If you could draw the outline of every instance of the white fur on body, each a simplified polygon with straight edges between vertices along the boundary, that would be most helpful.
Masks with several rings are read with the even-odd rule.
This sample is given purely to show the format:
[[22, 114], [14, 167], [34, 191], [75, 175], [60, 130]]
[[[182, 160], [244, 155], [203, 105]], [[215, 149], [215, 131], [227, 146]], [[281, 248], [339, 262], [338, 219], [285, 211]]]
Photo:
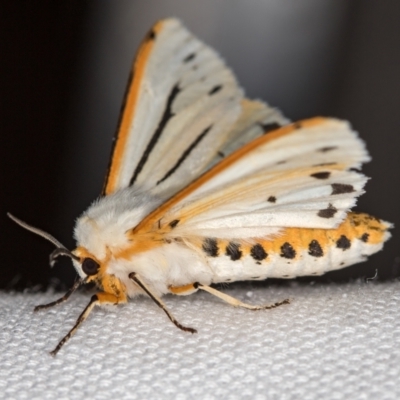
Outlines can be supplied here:
[[[105, 258], [107, 247], [112, 254], [118, 252], [132, 245], [125, 233], [134, 227], [148, 214], [159, 205], [160, 200], [155, 197], [145, 193], [141, 193], [132, 188], [127, 188], [95, 201], [77, 221], [74, 233], [78, 246], [84, 247], [100, 261]], [[107, 273], [114, 275], [122, 281], [127, 287], [127, 294], [131, 297], [142, 292], [128, 277], [129, 273], [136, 272], [147, 285], [151, 288], [153, 292], [159, 295], [167, 293], [169, 285], [178, 286], [199, 281], [204, 284], [210, 284], [213, 279], [213, 274], [204, 257], [182, 244], [176, 243], [171, 243], [152, 250], [137, 254], [131, 260], [111, 258], [107, 265]], [[78, 274], [82, 277], [86, 277], [79, 262], [73, 261]]]
[[[323, 257], [317, 258], [310, 256], [305, 248], [296, 260], [283, 259], [277, 254], [270, 254], [267, 259], [258, 264], [249, 254], [238, 260], [232, 261], [228, 255], [222, 254], [216, 257], [207, 256], [201, 248], [191, 246], [183, 241], [167, 243], [151, 250], [136, 254], [129, 260], [111, 257], [106, 270], [108, 274], [115, 276], [123, 282], [127, 289], [127, 295], [131, 297], [144, 292], [129, 278], [129, 274], [134, 271], [156, 295], [170, 293], [169, 286], [178, 287], [197, 282], [207, 285], [213, 283], [272, 278], [292, 278], [297, 276], [318, 275], [359, 262], [365, 261], [366, 257], [380, 250], [384, 242], [372, 245], [357, 239], [346, 252], [334, 247], [327, 250]], [[78, 219], [75, 229], [75, 237], [79, 245], [85, 248], [95, 257], [101, 261], [106, 256], [106, 247], [114, 254], [133, 245], [124, 233], [135, 226], [149, 213], [159, 205], [160, 201], [147, 193], [141, 193], [131, 188], [127, 188], [116, 192], [97, 201]], [[80, 263], [73, 262], [81, 278], [87, 276], [83, 273]]]
[[[383, 244], [373, 246], [358, 239], [348, 250], [324, 249], [324, 257], [312, 258], [304, 249], [297, 249], [297, 258], [289, 261], [272, 253], [260, 263], [246, 255], [234, 262], [221, 250], [215, 258], [203, 250], [199, 244], [203, 238], [249, 242], [259, 239], [271, 240], [286, 228], [306, 228], [335, 229], [341, 224], [363, 190], [367, 177], [354, 170], [370, 159], [364, 143], [345, 121], [319, 118], [298, 123], [270, 139], [268, 132], [288, 123], [280, 112], [259, 101], [243, 100], [243, 92], [232, 73], [218, 54], [196, 38], [175, 19], [169, 19], [157, 24], [143, 46], [150, 49], [140, 74], [134, 74], [133, 86], [137, 84], [137, 101], [133, 110], [127, 109], [123, 112], [129, 122], [127, 130], [121, 128], [114, 153], [104, 197], [95, 202], [78, 220], [75, 229], [76, 242], [101, 262], [111, 254], [106, 266], [106, 273], [117, 276], [124, 283], [130, 296], [141, 293], [128, 276], [133, 271], [157, 294], [167, 294], [169, 286], [180, 286], [196, 282], [207, 283], [319, 274], [364, 260], [364, 256], [379, 250]], [[133, 245], [126, 233], [136, 227], [144, 218], [222, 159], [227, 162], [223, 168], [210, 176], [159, 216], [159, 223], [167, 243], [135, 255], [129, 260], [112, 257]], [[85, 277], [81, 264], [73, 261], [80, 276]], [[247, 144], [248, 148], [239, 156], [232, 153]], [[256, 147], [249, 144], [254, 138], [259, 138]], [[152, 233], [157, 234], [157, 227], [146, 227]]]

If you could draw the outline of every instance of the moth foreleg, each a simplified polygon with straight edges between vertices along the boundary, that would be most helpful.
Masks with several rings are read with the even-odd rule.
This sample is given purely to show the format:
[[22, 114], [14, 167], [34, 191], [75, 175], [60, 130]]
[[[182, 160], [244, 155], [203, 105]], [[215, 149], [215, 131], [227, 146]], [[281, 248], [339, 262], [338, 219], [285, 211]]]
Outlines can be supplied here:
[[209, 286], [203, 285], [199, 283], [194, 283], [194, 287], [205, 291], [217, 297], [231, 305], [235, 307], [240, 307], [252, 310], [270, 309], [275, 308], [281, 305], [290, 303], [289, 299], [285, 299], [285, 300], [268, 305], [262, 305], [258, 306], [256, 305], [252, 305], [244, 303], [237, 299], [219, 291]]
[[60, 298], [59, 299], [47, 304], [43, 305], [39, 305], [34, 308], [34, 312], [36, 312], [40, 310], [49, 308], [55, 306], [64, 302], [68, 300], [68, 299], [71, 295], [83, 282], [81, 279], [77, 279], [74, 284], [65, 294], [65, 295]]
[[160, 298], [153, 293], [151, 291], [143, 281], [139, 278], [137, 274], [133, 272], [129, 274], [129, 278], [135, 282], [157, 305], [163, 310], [171, 321], [181, 330], [193, 333], [197, 333], [197, 330], [189, 327], [184, 326], [178, 322], [175, 318], [167, 308]]
[[79, 327], [87, 318], [92, 310], [96, 305], [107, 304], [117, 304], [124, 301], [113, 294], [101, 292], [93, 295], [89, 303], [80, 315], [77, 320], [74, 326], [67, 334], [59, 343], [54, 350], [49, 353], [54, 356], [55, 356], [61, 348], [71, 337], [76, 332]]

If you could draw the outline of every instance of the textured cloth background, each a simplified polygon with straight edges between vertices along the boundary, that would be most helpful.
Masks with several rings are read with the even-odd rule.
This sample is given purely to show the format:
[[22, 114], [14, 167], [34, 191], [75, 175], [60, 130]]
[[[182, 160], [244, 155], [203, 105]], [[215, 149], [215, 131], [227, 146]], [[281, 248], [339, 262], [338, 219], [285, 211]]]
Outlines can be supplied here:
[[179, 331], [150, 299], [138, 298], [127, 305], [108, 309], [96, 309], [72, 339], [54, 358], [48, 353], [71, 327], [91, 296], [78, 293], [65, 305], [33, 314], [33, 306], [56, 299], [55, 294], [0, 294], [1, 331], [0, 340], [0, 395], [7, 399], [63, 399], [67, 398], [126, 399], [160, 398], [189, 399], [400, 399], [400, 283], [359, 283], [347, 284], [311, 285], [292, 283], [287, 286], [233, 285], [224, 291], [247, 302], [262, 303], [290, 298], [293, 303], [268, 311], [252, 311], [230, 307], [204, 292], [187, 297], [166, 297], [165, 301], [180, 322], [198, 329], [195, 335]]

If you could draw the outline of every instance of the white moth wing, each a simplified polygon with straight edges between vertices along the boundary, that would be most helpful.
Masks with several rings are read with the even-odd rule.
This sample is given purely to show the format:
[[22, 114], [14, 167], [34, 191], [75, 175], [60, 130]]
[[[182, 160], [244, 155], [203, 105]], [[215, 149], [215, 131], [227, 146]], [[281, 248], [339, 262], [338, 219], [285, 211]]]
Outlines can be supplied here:
[[156, 24], [144, 41], [138, 53], [134, 64], [132, 81], [128, 86], [126, 98], [104, 191], [105, 195], [129, 186], [135, 186], [144, 190], [154, 190], [154, 194], [162, 198], [167, 198], [186, 185], [202, 172], [225, 142], [228, 133], [240, 114], [242, 94], [234, 76], [214, 50], [208, 47], [196, 38], [176, 19], [167, 19]]
[[207, 169], [231, 154], [235, 151], [259, 136], [261, 136], [290, 123], [290, 120], [284, 117], [280, 111], [259, 100], [242, 99], [242, 111], [239, 118], [228, 134], [227, 140], [223, 147], [218, 152], [212, 163]]
[[369, 159], [364, 143], [350, 127], [348, 123], [333, 119], [316, 118], [287, 126], [257, 139], [235, 152], [202, 176], [143, 221], [142, 226], [160, 220], [162, 228], [175, 221], [173, 230], [169, 234], [176, 237], [205, 236], [220, 238], [243, 238], [266, 237], [278, 233], [281, 228], [288, 227], [317, 228], [333, 229], [342, 222], [350, 208], [354, 206], [357, 198], [362, 192], [367, 178], [362, 174], [353, 170]]

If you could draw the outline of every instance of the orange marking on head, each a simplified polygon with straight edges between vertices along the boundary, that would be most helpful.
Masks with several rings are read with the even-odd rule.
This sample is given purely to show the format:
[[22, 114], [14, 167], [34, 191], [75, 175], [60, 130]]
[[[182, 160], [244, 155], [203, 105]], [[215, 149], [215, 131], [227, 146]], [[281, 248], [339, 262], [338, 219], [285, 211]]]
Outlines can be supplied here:
[[[104, 193], [109, 194], [116, 190], [117, 182], [119, 176], [130, 129], [134, 115], [139, 96], [139, 91], [147, 64], [149, 58], [154, 45], [154, 40], [150, 40], [147, 36], [143, 42], [136, 56], [133, 67], [133, 80], [127, 94], [126, 101], [121, 122], [117, 136], [117, 140], [113, 154], [112, 161]], [[154, 32], [156, 36], [163, 26], [164, 21], [160, 21], [155, 24], [150, 32]]]
[[168, 210], [197, 189], [206, 182], [226, 169], [238, 160], [246, 155], [254, 149], [278, 138], [289, 134], [298, 129], [299, 124], [306, 128], [322, 124], [330, 119], [319, 117], [317, 117], [285, 126], [268, 134], [257, 138], [241, 148], [234, 152], [208, 171], [207, 171], [193, 182], [159, 207], [151, 213], [144, 219], [133, 229], [133, 233], [149, 231], [154, 224], [165, 215]]
[[97, 262], [99, 264], [101, 264], [101, 261], [99, 260], [85, 248], [81, 246], [78, 247], [72, 251], [74, 255], [78, 256], [82, 261], [85, 258], [90, 258]]

